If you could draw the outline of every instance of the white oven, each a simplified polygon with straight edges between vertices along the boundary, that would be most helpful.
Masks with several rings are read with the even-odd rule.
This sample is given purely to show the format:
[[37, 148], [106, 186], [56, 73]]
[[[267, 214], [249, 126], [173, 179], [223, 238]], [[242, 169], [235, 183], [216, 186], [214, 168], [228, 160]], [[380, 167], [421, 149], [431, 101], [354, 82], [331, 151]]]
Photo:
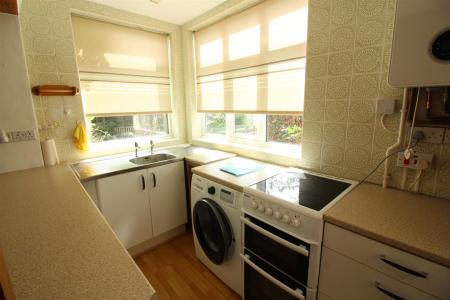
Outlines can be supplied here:
[[265, 299], [270, 300], [298, 299], [303, 300], [316, 300], [320, 266], [321, 248], [323, 229], [323, 213], [355, 186], [356, 182], [327, 176], [298, 169], [291, 168], [284, 172], [273, 176], [244, 189], [241, 220], [242, 236], [241, 258], [244, 265], [244, 300], [251, 300]]

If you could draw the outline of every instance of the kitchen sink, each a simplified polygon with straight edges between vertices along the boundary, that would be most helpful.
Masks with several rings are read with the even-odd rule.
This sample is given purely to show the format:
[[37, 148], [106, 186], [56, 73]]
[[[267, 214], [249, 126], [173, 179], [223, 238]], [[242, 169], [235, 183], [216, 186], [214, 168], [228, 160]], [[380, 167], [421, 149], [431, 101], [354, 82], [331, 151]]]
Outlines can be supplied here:
[[171, 154], [165, 153], [159, 153], [157, 154], [150, 155], [146, 156], [138, 157], [128, 160], [131, 162], [137, 165], [149, 164], [156, 163], [169, 160], [176, 158], [176, 156]]

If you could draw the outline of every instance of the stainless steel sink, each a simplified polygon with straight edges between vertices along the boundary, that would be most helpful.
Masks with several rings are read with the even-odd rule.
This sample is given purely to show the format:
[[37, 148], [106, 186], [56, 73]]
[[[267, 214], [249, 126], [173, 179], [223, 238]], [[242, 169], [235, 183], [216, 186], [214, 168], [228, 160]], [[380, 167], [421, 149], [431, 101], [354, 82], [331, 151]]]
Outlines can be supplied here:
[[176, 157], [176, 156], [171, 154], [165, 153], [159, 153], [155, 154], [146, 156], [138, 157], [131, 159], [128, 161], [137, 165], [149, 164], [156, 163], [173, 159], [177, 158]]

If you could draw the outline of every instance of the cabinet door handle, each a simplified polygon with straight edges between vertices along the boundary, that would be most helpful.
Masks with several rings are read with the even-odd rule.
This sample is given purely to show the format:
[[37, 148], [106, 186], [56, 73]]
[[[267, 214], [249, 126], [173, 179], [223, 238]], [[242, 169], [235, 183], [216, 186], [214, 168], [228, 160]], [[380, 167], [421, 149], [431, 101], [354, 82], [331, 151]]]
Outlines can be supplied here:
[[145, 190], [146, 186], [145, 179], [143, 175], [140, 175], [141, 180], [141, 184], [142, 190]]
[[422, 272], [416, 271], [406, 267], [394, 262], [390, 259], [388, 258], [384, 255], [380, 255], [380, 260], [389, 265], [401, 271], [417, 277], [423, 278], [427, 278], [428, 274], [426, 272]]
[[153, 179], [153, 187], [156, 187], [156, 178], [155, 173], [152, 173]]
[[374, 284], [375, 286], [379, 291], [393, 299], [398, 300], [405, 300], [405, 298], [399, 296], [390, 291], [386, 290], [388, 289], [383, 288], [379, 282], [375, 282]]

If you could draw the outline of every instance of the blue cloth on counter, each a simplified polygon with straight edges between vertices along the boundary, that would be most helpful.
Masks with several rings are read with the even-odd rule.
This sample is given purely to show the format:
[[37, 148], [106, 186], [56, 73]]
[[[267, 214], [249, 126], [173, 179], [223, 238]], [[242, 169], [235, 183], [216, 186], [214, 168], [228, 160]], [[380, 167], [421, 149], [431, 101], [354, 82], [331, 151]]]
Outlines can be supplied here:
[[242, 165], [230, 164], [224, 166], [220, 168], [220, 170], [226, 172], [235, 176], [240, 176], [255, 172], [264, 168], [264, 166], [257, 164], [244, 164]]

